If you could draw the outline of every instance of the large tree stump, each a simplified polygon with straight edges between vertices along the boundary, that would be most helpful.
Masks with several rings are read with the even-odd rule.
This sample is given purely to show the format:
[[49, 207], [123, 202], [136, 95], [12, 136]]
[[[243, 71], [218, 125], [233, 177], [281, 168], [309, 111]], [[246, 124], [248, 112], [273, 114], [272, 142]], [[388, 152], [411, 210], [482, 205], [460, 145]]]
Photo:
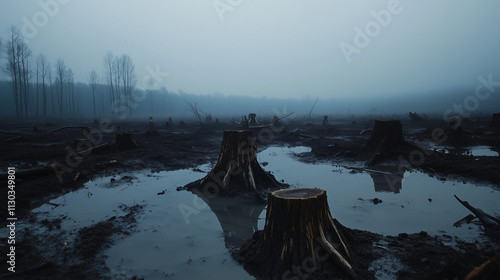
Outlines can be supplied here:
[[399, 146], [404, 143], [404, 140], [402, 130], [402, 123], [398, 120], [389, 120], [385, 121], [381, 120], [376, 120], [374, 126], [372, 133], [368, 141], [368, 145], [372, 147], [381, 146], [385, 147], [390, 146]]
[[126, 133], [121, 132], [117, 132], [116, 134], [115, 141], [115, 145], [121, 150], [126, 150], [135, 149], [139, 148], [138, 144], [134, 141], [133, 134], [128, 132]]
[[500, 113], [496, 113], [492, 115], [492, 118], [490, 124], [491, 127], [498, 127], [496, 128], [500, 127]]
[[256, 119], [256, 114], [254, 113], [250, 113], [249, 116], [249, 123], [248, 121], [249, 126], [258, 126], [259, 124]]
[[218, 195], [231, 196], [244, 193], [254, 193], [260, 198], [265, 200], [265, 194], [268, 190], [285, 187], [286, 185], [279, 183], [273, 175], [263, 170], [257, 160], [257, 148], [256, 141], [250, 130], [229, 130], [223, 132], [223, 139], [218, 160], [214, 167], [207, 176], [186, 186], [189, 191], [194, 188], [214, 196]]
[[302, 266], [305, 271], [321, 269], [322, 262], [329, 258], [320, 254], [319, 250], [326, 250], [341, 270], [354, 278], [354, 272], [348, 261], [349, 257], [349, 251], [331, 216], [325, 190], [300, 188], [274, 191], [268, 195], [268, 203], [265, 227], [263, 231], [263, 241], [257, 245], [258, 258], [263, 258], [269, 274], [278, 275], [293, 274], [293, 267]]

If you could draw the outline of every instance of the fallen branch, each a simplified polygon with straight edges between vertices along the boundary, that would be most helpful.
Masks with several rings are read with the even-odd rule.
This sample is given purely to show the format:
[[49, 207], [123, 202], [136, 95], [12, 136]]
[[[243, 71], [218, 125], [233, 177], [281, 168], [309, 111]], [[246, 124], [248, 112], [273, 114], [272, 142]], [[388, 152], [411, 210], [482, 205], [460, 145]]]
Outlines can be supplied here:
[[496, 228], [500, 226], [500, 220], [490, 215], [489, 215], [480, 209], [479, 208], [475, 208], [468, 203], [467, 201], [463, 201], [456, 196], [455, 194], [454, 196], [459, 202], [476, 216], [486, 228]]
[[18, 142], [22, 140], [24, 140], [24, 136], [14, 136], [16, 137], [12, 137], [7, 139], [3, 141], [5, 143]]
[[89, 129], [87, 127], [83, 126], [65, 126], [52, 130], [45, 132], [46, 133], [51, 133], [56, 132], [60, 130], [67, 129], [81, 129], [85, 128]]
[[101, 144], [97, 146], [90, 148], [80, 152], [82, 155], [86, 155], [88, 153], [90, 154], [92, 152], [98, 151], [103, 149], [109, 146], [111, 144], [107, 143], [102, 143], [104, 144]]
[[[16, 170], [15, 174], [16, 178], [21, 178], [33, 176], [40, 176], [45, 175], [50, 173], [54, 170], [52, 165], [45, 165], [47, 166], [43, 166], [34, 168], [20, 170]], [[8, 173], [4, 172], [0, 174], [0, 180], [2, 181], [6, 181], [7, 179]]]
[[[0, 275], [0, 279], [8, 279], [15, 278], [20, 279], [19, 276], [22, 276], [26, 274], [33, 274], [43, 270], [54, 268], [56, 267], [56, 264], [52, 263], [53, 262], [50, 262], [43, 264], [24, 271], [9, 272], [4, 274]], [[28, 279], [28, 276], [27, 278], [24, 279]]]
[[323, 246], [325, 250], [331, 254], [335, 262], [353, 279], [357, 279], [357, 277], [352, 267], [349, 263], [335, 248], [326, 238], [323, 231], [323, 230], [320, 224], [319, 228], [320, 234], [320, 239]]

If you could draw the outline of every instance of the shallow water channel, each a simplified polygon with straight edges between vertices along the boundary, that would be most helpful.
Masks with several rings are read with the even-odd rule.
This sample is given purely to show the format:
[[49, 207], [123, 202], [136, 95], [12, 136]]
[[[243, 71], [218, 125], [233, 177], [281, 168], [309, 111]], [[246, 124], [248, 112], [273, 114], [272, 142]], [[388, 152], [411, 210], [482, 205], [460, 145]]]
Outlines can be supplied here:
[[[61, 231], [74, 232], [81, 228], [115, 216], [125, 215], [119, 206], [140, 204], [145, 208], [137, 215], [137, 230], [105, 251], [107, 265], [110, 269], [110, 275], [115, 279], [127, 279], [134, 275], [151, 279], [253, 279], [229, 254], [229, 248], [240, 246], [257, 229], [263, 229], [266, 211], [265, 205], [257, 204], [251, 199], [217, 199], [207, 204], [196, 195], [186, 191], [176, 191], [176, 188], [203, 177], [213, 163], [200, 166], [198, 171], [182, 170], [154, 173], [148, 170], [131, 173], [123, 173], [118, 176], [97, 178], [87, 183], [84, 188], [51, 200], [57, 207], [47, 204], [33, 210], [51, 220], [64, 215], [68, 217], [61, 222]], [[402, 232], [411, 233], [426, 231], [430, 234], [455, 236], [471, 242], [480, 236], [480, 227], [473, 223], [457, 228], [453, 224], [470, 213], [454, 199], [454, 194], [487, 212], [496, 215], [500, 214], [500, 192], [491, 186], [440, 180], [418, 172], [406, 173], [401, 176], [393, 174], [397, 168], [388, 166], [377, 171], [355, 172], [326, 163], [310, 164], [298, 161], [293, 154], [310, 151], [304, 147], [270, 147], [258, 153], [258, 161], [279, 180], [283, 180], [294, 187], [318, 187], [326, 190], [332, 216], [348, 227], [384, 234], [395, 235]], [[41, 228], [38, 234], [44, 234]]]

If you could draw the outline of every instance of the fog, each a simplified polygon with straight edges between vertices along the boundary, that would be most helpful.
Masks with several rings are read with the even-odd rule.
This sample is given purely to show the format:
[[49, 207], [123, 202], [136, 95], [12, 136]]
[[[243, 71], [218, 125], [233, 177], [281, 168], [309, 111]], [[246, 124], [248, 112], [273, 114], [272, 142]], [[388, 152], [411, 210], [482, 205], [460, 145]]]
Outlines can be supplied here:
[[[8, 44], [12, 26], [16, 27], [22, 40], [32, 52], [31, 73], [35, 71], [35, 57], [44, 54], [53, 69], [59, 58], [72, 70], [77, 107], [71, 113], [86, 116], [93, 116], [92, 93], [87, 85], [91, 71], [95, 70], [99, 77], [96, 105], [96, 116], [108, 115], [112, 111], [103, 58], [110, 50], [116, 58], [124, 54], [130, 57], [135, 67], [133, 83], [136, 97], [145, 94], [133, 109], [135, 116], [151, 114], [162, 116], [189, 111], [188, 101], [213, 114], [246, 114], [252, 111], [261, 114], [276, 114], [276, 110], [308, 114], [316, 99], [315, 113], [348, 115], [359, 114], [391, 114], [415, 111], [442, 114], [460, 104], [475, 112], [491, 112], [499, 109], [500, 53], [500, 38], [498, 34], [500, 1], [394, 1], [265, 1], [261, 0], [151, 1], [44, 0], [38, 1], [0, 1], [0, 38], [3, 50]], [[8, 71], [0, 71], [0, 93], [2, 114], [15, 115], [13, 89]], [[32, 86], [25, 110], [36, 116], [36, 87]], [[0, 57], [1, 68], [6, 70], [7, 55], [3, 51]], [[36, 83], [32, 76], [28, 84]], [[476, 95], [479, 86], [483, 92]], [[51, 114], [50, 104], [47, 114]]]

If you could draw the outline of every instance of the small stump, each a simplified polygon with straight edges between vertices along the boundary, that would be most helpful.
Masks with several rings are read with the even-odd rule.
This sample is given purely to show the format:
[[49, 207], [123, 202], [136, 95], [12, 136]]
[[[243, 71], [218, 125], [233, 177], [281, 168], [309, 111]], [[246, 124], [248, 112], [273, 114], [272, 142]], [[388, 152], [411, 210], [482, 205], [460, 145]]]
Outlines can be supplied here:
[[249, 123], [248, 121], [249, 126], [258, 126], [259, 124], [256, 119], [256, 115], [255, 113], [251, 113], [250, 115], [249, 113]]
[[306, 271], [314, 272], [322, 267], [330, 257], [334, 260], [338, 267], [350, 276], [354, 277], [353, 269], [347, 260], [349, 256], [349, 252], [345, 243], [331, 216], [327, 200], [326, 191], [319, 189], [298, 188], [274, 191], [268, 195], [268, 203], [265, 227], [262, 233], [263, 237], [259, 239], [254, 235], [253, 239], [243, 246], [240, 251], [240, 255], [253, 255], [253, 261], [266, 267], [262, 269], [273, 276], [282, 276], [286, 279], [292, 279], [293, 267], [300, 266]]
[[490, 123], [490, 127], [493, 127], [500, 128], [500, 113], [496, 113], [492, 115], [492, 118]]
[[118, 132], [117, 134], [116, 132], [115, 145], [121, 150], [126, 150], [135, 149], [139, 148], [138, 144], [135, 141], [132, 133], [122, 133]]
[[231, 196], [244, 193], [254, 193], [261, 199], [265, 200], [263, 193], [271, 189], [282, 188], [287, 186], [278, 182], [273, 175], [263, 170], [257, 160], [257, 150], [256, 141], [250, 130], [228, 130], [223, 132], [223, 138], [219, 156], [217, 163], [207, 176], [202, 179], [189, 184], [185, 187], [189, 190], [195, 188], [209, 196], [214, 197], [220, 194], [226, 196]]
[[374, 126], [372, 133], [368, 141], [368, 146], [372, 147], [381, 146], [387, 147], [388, 146], [399, 146], [403, 144], [404, 140], [402, 130], [402, 123], [398, 120], [390, 120], [386, 121], [380, 120], [376, 120]]

